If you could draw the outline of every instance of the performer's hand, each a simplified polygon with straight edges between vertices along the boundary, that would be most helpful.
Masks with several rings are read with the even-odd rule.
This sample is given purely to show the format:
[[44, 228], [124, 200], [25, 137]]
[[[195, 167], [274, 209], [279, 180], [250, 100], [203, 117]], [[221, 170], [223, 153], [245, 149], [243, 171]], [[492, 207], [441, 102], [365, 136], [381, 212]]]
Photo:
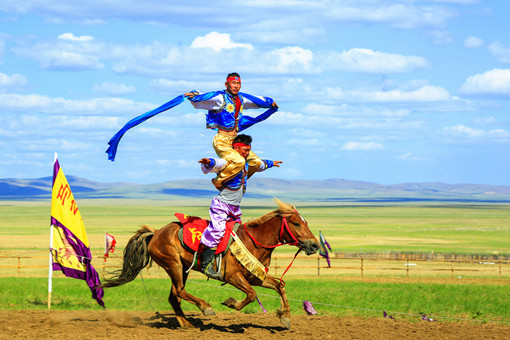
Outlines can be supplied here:
[[279, 108], [277, 104], [275, 104], [277, 103], [273, 101], [272, 106], [273, 108], [278, 109]]
[[273, 161], [273, 166], [276, 167], [280, 167], [280, 164], [283, 162], [281, 161]]
[[193, 98], [196, 94], [197, 93], [189, 92], [187, 93], [182, 94], [187, 98], [189, 99]]
[[211, 162], [212, 161], [208, 158], [203, 158], [197, 162], [200, 163], [206, 166], [209, 166]]

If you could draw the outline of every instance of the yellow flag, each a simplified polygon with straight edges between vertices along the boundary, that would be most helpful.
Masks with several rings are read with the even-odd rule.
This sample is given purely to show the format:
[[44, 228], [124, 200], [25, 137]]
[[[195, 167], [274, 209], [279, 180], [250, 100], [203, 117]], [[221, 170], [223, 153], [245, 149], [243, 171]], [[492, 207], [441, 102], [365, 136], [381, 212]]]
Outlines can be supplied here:
[[68, 182], [59, 164], [58, 160], [55, 160], [53, 181], [51, 211], [51, 223], [53, 227], [53, 242], [52, 246], [53, 270], [61, 270], [66, 276], [85, 280], [92, 291], [92, 296], [100, 305], [104, 306], [102, 299], [104, 295], [103, 290], [97, 288], [100, 284], [99, 276], [91, 264], [92, 257], [90, 252], [89, 243], [82, 218]]

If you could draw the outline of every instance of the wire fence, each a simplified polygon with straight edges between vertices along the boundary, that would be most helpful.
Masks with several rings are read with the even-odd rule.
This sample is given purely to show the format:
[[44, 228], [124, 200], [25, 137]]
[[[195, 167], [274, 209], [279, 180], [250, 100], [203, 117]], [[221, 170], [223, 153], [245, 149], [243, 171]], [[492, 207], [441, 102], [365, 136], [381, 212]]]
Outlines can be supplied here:
[[[495, 255], [490, 255], [490, 258], [485, 255], [451, 256], [433, 256], [415, 253], [404, 255], [392, 253], [377, 253], [339, 253], [331, 254], [329, 265], [325, 258], [317, 255], [310, 256], [302, 255], [297, 256], [286, 276], [335, 276], [358, 277], [388, 276], [399, 277], [418, 277], [425, 278], [430, 277], [465, 278], [510, 279], [510, 261], [505, 255], [502, 259]], [[46, 276], [48, 269], [48, 257], [43, 250], [36, 253], [0, 255], [0, 276]], [[93, 256], [92, 264], [100, 274], [105, 275], [121, 267], [121, 257], [111, 255], [106, 259], [102, 256]], [[274, 254], [269, 269], [269, 274], [276, 277], [281, 276], [288, 267], [294, 257], [290, 255]], [[152, 273], [161, 273], [162, 269], [155, 265], [147, 270], [145, 276], [150, 278]]]

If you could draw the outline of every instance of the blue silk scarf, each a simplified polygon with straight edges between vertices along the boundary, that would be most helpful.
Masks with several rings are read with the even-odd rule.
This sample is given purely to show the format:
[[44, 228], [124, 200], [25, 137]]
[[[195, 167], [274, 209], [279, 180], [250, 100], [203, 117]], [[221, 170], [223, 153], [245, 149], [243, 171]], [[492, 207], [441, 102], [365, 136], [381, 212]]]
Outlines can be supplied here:
[[[168, 110], [183, 103], [187, 97], [181, 95], [154, 109], [132, 119], [123, 126], [108, 142], [109, 146], [106, 151], [109, 160], [114, 161], [119, 143], [123, 135], [130, 129], [158, 114]], [[243, 115], [239, 124], [239, 132], [261, 121], [266, 119], [275, 112], [278, 110], [272, 107], [272, 99], [268, 102], [254, 96], [243, 93], [239, 93], [259, 106], [263, 108], [269, 108], [263, 113], [256, 117], [245, 116]], [[222, 93], [224, 91], [215, 91], [194, 96], [193, 98], [188, 98], [190, 101], [197, 102], [208, 100]]]

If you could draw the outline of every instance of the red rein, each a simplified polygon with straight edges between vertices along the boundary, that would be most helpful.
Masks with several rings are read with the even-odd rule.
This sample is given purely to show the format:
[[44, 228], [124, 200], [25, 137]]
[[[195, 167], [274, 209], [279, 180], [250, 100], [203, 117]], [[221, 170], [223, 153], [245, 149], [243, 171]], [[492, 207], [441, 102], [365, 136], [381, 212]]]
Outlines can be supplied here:
[[[298, 246], [299, 242], [290, 229], [288, 225], [287, 218], [282, 216], [282, 225], [280, 229], [279, 238], [279, 243], [275, 245], [269, 246], [265, 246], [261, 244], [251, 235], [247, 229], [246, 224], [243, 224], [245, 230], [254, 243], [263, 248], [269, 249], [273, 249], [279, 246], [285, 245], [286, 244]], [[282, 275], [279, 280], [280, 281], [280, 285], [285, 286], [285, 282], [283, 281], [283, 277], [292, 265], [297, 256], [301, 250], [301, 248], [299, 248], [290, 264], [288, 266]], [[283, 236], [284, 231], [288, 232], [292, 239], [292, 242], [284, 243]], [[270, 276], [267, 272], [270, 269], [266, 267], [266, 274]]]
[[[247, 229], [246, 224], [243, 224], [245, 230], [254, 243], [258, 245], [260, 247], [268, 249], [272, 249], [286, 244], [298, 246], [299, 242], [290, 229], [288, 225], [286, 217], [282, 217], [282, 225], [280, 229], [279, 238], [279, 243], [275, 245], [269, 246], [265, 246], [261, 244], [251, 235]], [[285, 230], [288, 232], [292, 239], [292, 242], [284, 243], [283, 236], [283, 234]]]

